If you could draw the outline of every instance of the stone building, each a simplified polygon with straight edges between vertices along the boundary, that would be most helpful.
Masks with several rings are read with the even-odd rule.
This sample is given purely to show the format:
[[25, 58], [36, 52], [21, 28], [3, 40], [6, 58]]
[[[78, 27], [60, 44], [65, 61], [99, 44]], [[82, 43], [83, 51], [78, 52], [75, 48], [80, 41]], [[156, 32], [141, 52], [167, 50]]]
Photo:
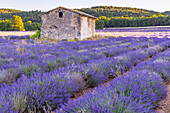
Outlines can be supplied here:
[[96, 17], [93, 16], [80, 11], [75, 10], [66, 8], [61, 6], [57, 8], [56, 8], [42, 14], [41, 17], [41, 37], [48, 37], [54, 39], [72, 39], [76, 38], [81, 39], [85, 39], [89, 37], [95, 36], [95, 21]]

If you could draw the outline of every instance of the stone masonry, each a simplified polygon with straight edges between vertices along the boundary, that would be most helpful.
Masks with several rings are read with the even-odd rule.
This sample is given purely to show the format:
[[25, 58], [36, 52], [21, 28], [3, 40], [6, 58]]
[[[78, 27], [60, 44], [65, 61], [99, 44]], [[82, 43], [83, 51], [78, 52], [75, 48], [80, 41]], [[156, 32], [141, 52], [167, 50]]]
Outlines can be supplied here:
[[60, 6], [60, 7], [54, 9], [44, 13], [44, 14], [41, 15], [41, 38], [46, 37], [53, 39], [60, 39], [58, 40], [65, 39], [73, 39], [77, 38], [80, 39], [84, 39], [95, 36], [95, 21], [96, 17], [93, 16], [79, 11], [70, 9], [63, 7]]

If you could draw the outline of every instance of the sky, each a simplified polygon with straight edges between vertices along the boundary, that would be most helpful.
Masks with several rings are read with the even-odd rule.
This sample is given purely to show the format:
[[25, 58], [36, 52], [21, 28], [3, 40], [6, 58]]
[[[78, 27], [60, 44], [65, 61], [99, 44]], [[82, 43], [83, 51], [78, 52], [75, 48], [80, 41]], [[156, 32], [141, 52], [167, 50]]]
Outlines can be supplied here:
[[0, 0], [0, 8], [7, 8], [16, 9], [24, 11], [39, 10], [43, 11], [47, 11], [55, 8], [59, 6], [61, 6], [69, 8], [88, 8], [94, 6], [98, 6], [102, 5], [105, 6], [109, 6], [126, 7], [139, 8], [151, 10], [160, 12], [169, 11], [170, 11], [170, 0]]

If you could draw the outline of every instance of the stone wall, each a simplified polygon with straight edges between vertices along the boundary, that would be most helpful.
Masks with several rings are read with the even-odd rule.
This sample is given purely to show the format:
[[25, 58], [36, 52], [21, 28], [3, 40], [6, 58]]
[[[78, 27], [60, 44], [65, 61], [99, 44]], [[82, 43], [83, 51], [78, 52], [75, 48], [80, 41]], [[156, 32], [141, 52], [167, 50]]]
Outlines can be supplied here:
[[[46, 37], [54, 39], [72, 39], [76, 38], [81, 39], [85, 39], [89, 37], [91, 37], [95, 35], [95, 19], [91, 18], [87, 16], [81, 16], [80, 14], [73, 12], [75, 11], [68, 10], [61, 8], [57, 8], [49, 12], [42, 15], [41, 16], [41, 38]], [[63, 12], [63, 17], [59, 17], [59, 12]]]
[[[42, 20], [41, 31], [41, 37], [48, 37], [54, 39], [68, 39], [81, 38], [81, 20], [81, 16], [78, 14], [68, 10], [61, 9], [57, 9], [50, 12], [48, 14], [44, 14], [41, 16]], [[59, 16], [59, 12], [63, 12], [63, 16], [61, 19]]]
[[85, 39], [90, 37], [95, 36], [95, 19], [87, 17], [88, 16], [82, 16], [81, 19], [81, 39]]

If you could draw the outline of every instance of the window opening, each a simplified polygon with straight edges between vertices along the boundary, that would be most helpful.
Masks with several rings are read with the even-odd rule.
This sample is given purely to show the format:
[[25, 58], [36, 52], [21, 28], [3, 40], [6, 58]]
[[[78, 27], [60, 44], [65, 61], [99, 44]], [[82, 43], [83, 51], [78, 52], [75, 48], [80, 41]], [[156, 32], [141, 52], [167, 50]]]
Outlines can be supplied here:
[[63, 16], [63, 12], [59, 12], [59, 17], [62, 18]]

